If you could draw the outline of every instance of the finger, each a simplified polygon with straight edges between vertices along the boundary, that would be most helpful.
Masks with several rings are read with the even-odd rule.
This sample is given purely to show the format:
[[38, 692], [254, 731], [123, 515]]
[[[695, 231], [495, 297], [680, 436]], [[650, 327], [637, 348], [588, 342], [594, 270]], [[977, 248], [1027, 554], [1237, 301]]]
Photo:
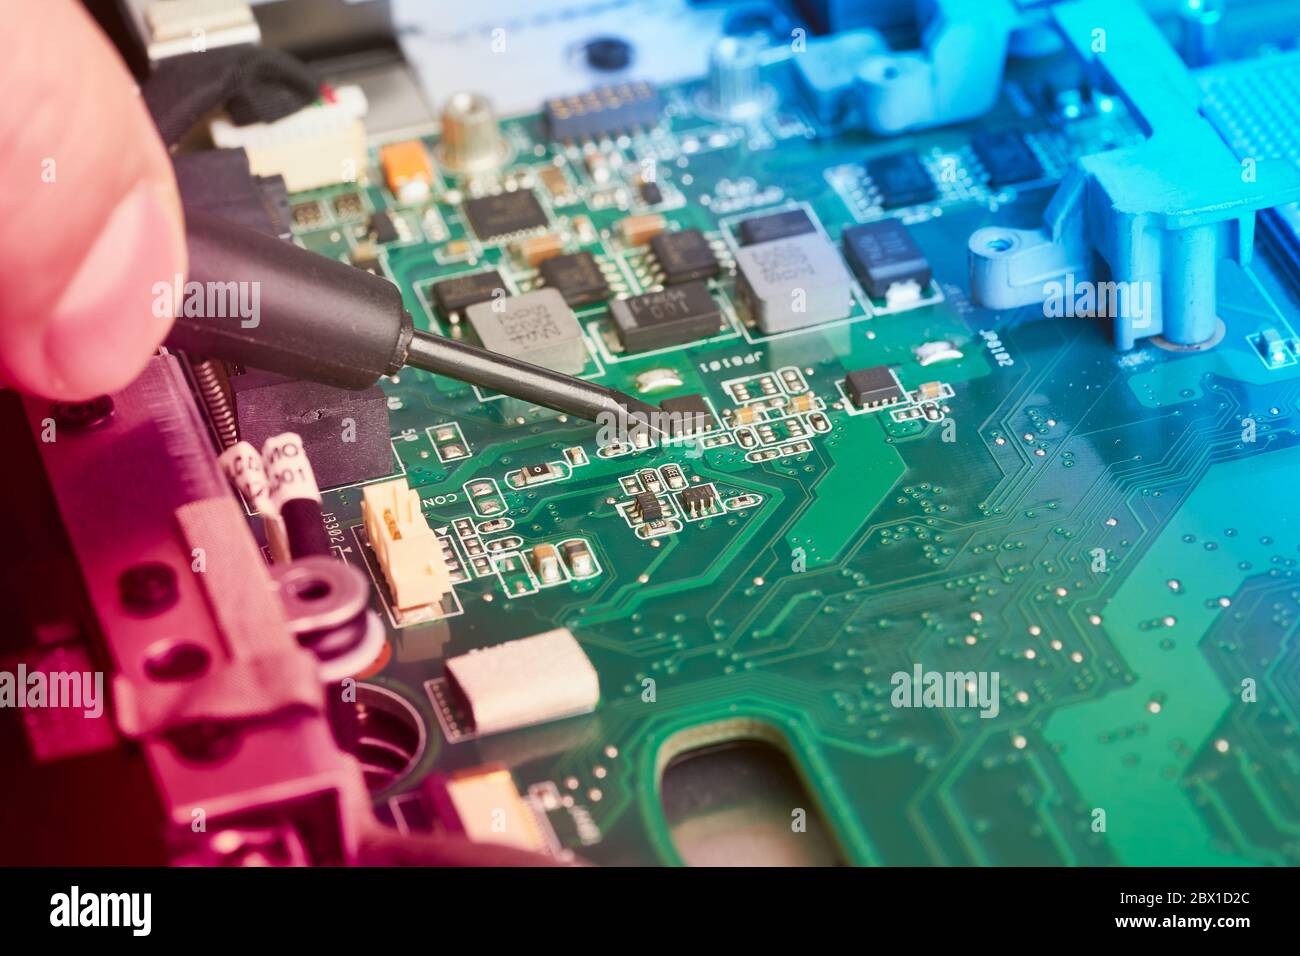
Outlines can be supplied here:
[[25, 37], [0, 60], [0, 79], [11, 103], [25, 104], [28, 109], [5, 109], [0, 116], [0, 176], [7, 185], [0, 193], [0, 381], [52, 398], [83, 399], [124, 386], [139, 372], [167, 332], [171, 320], [154, 307], [156, 282], [170, 282], [185, 268], [185, 246], [179, 201], [170, 163], [129, 72], [88, 15], [72, 0], [52, 0], [26, 7], [14, 29]]

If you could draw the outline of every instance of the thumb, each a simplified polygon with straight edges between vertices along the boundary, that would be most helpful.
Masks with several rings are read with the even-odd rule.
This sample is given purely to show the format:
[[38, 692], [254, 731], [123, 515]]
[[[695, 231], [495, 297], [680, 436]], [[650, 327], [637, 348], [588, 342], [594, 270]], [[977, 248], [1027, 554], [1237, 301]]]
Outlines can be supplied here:
[[10, 47], [0, 65], [0, 83], [10, 103], [29, 106], [0, 112], [0, 179], [7, 185], [0, 193], [0, 382], [52, 398], [78, 400], [113, 390], [134, 379], [167, 333], [171, 319], [154, 315], [155, 284], [185, 270], [185, 242], [179, 201], [170, 162], [130, 74], [89, 16], [72, 0], [22, 4], [10, 29], [25, 40]]

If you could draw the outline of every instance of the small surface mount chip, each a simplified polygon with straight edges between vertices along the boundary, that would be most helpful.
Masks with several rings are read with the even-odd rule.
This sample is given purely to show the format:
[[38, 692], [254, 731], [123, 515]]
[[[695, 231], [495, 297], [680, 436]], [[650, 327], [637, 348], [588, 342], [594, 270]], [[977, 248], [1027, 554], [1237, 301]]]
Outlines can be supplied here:
[[717, 277], [720, 271], [720, 265], [707, 238], [697, 229], [685, 229], [674, 233], [663, 233], [651, 239], [650, 246], [655, 258], [663, 273], [665, 283], [670, 285]]
[[505, 284], [498, 270], [487, 271], [458, 276], [440, 281], [434, 284], [431, 290], [435, 303], [442, 314], [447, 317], [457, 316], [471, 305], [502, 297], [507, 294]]
[[581, 328], [571, 309], [557, 290], [546, 288], [498, 301], [476, 303], [464, 310], [467, 319], [484, 346], [492, 351], [567, 374], [577, 374], [585, 368], [587, 356]]
[[671, 416], [669, 430], [674, 437], [690, 435], [710, 431], [714, 428], [714, 421], [711, 411], [702, 396], [698, 394], [687, 395], [663, 400], [660, 404], [661, 410]]
[[664, 198], [661, 188], [654, 181], [648, 180], [642, 182], [639, 187], [639, 194], [643, 203], [650, 206], [657, 205], [663, 202]]
[[920, 297], [929, 286], [932, 278], [931, 266], [903, 224], [893, 217], [866, 224], [845, 228], [843, 235], [845, 256], [871, 298], [893, 302]]
[[547, 225], [546, 213], [532, 191], [520, 190], [465, 200], [463, 211], [475, 233], [482, 240], [489, 240], [497, 237], [539, 228]]
[[490, 734], [591, 712], [599, 701], [598, 673], [568, 628], [559, 628], [529, 637], [478, 650], [447, 660], [446, 669], [450, 682], [466, 703], [477, 734]]
[[737, 230], [739, 241], [742, 246], [748, 246], [815, 232], [815, 226], [807, 214], [801, 209], [794, 209], [744, 220], [740, 223]]
[[697, 487], [691, 487], [680, 492], [677, 496], [683, 512], [689, 519], [698, 519], [716, 513], [719, 509], [718, 499], [712, 486], [705, 485]]
[[865, 165], [866, 171], [878, 189], [884, 208], [891, 209], [932, 201], [937, 195], [936, 187], [928, 171], [914, 152], [904, 151], [871, 159]]
[[602, 301], [608, 298], [609, 286], [594, 256], [587, 251], [549, 258], [540, 264], [539, 272], [547, 287], [557, 289], [570, 306], [579, 307]]
[[972, 136], [971, 145], [988, 176], [988, 183], [995, 188], [1036, 179], [1043, 175], [1043, 168], [1021, 134], [1011, 130], [996, 131], [978, 131]]
[[703, 282], [694, 282], [617, 301], [611, 303], [610, 312], [619, 338], [626, 352], [638, 352], [686, 343], [717, 334], [722, 323], [722, 313]]
[[876, 366], [870, 368], [850, 371], [844, 381], [844, 390], [849, 399], [857, 409], [868, 410], [885, 407], [896, 403], [904, 397], [904, 392], [893, 371], [888, 366]]
[[368, 224], [368, 234], [376, 243], [389, 243], [399, 241], [402, 237], [394, 220], [388, 213], [383, 211], [374, 213], [370, 218]]
[[651, 491], [645, 491], [634, 496], [633, 503], [633, 509], [638, 518], [643, 522], [648, 524], [660, 521], [665, 517], [664, 509], [656, 494]]
[[647, 82], [633, 82], [598, 88], [582, 94], [550, 99], [544, 104], [547, 124], [551, 139], [562, 142], [589, 140], [635, 129], [652, 127], [659, 121], [662, 111], [662, 102], [658, 91]]
[[431, 193], [434, 173], [430, 157], [423, 143], [417, 140], [386, 144], [380, 148], [379, 158], [389, 190], [402, 202], [407, 203], [425, 201]]
[[813, 232], [740, 248], [736, 254], [738, 295], [747, 312], [765, 333], [778, 333], [847, 317], [852, 309], [852, 280], [835, 247], [821, 234]]

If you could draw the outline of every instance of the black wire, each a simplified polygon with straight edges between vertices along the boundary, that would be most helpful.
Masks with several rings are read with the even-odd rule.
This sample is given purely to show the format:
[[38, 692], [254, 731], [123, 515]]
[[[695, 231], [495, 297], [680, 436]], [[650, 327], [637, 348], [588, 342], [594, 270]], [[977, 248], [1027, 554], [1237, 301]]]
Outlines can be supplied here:
[[306, 64], [281, 51], [259, 46], [238, 45], [169, 58], [160, 63], [143, 85], [144, 99], [166, 144], [173, 147], [207, 112], [223, 106], [237, 125], [275, 121], [301, 109], [319, 97], [320, 81]]

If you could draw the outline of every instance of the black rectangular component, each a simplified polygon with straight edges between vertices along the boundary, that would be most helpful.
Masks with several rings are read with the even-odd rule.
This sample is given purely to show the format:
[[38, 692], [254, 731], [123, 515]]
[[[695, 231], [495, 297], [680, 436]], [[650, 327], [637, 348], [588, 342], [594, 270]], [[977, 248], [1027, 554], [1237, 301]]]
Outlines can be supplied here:
[[470, 305], [489, 300], [498, 295], [502, 296], [506, 295], [505, 284], [498, 270], [487, 271], [458, 276], [435, 283], [432, 287], [432, 292], [436, 305], [444, 317], [461, 312]]
[[563, 255], [544, 260], [539, 267], [539, 272], [546, 285], [559, 291], [569, 306], [576, 307], [603, 301], [609, 297], [609, 286], [592, 253], [583, 251], [576, 253]]
[[597, 88], [581, 94], [550, 99], [544, 104], [550, 138], [561, 142], [589, 140], [632, 129], [652, 127], [658, 123], [662, 112], [662, 100], [656, 88], [642, 80]]
[[666, 284], [675, 284], [716, 277], [720, 271], [720, 265], [708, 241], [699, 229], [685, 229], [674, 233], [662, 233], [651, 240], [650, 245], [655, 258], [663, 272]]
[[1044, 173], [1041, 165], [1021, 134], [1012, 130], [990, 131], [980, 130], [972, 136], [971, 145], [988, 176], [988, 184], [996, 188], [1039, 178]]
[[548, 224], [545, 211], [533, 193], [527, 190], [509, 192], [466, 200], [463, 204], [464, 213], [475, 233], [482, 240], [538, 228]]
[[663, 507], [655, 493], [647, 491], [634, 495], [634, 507], [637, 515], [643, 522], [650, 523], [662, 520], [664, 516]]
[[657, 205], [663, 202], [663, 196], [662, 191], [658, 185], [652, 181], [645, 181], [640, 186], [639, 191], [642, 202], [648, 205]]
[[[387, 398], [378, 384], [360, 391], [289, 379], [256, 369], [247, 369], [230, 379], [240, 437], [259, 449], [268, 438], [289, 431], [298, 432], [309, 456], [316, 479], [321, 488], [335, 487], [390, 475], [394, 472], [393, 454]], [[355, 441], [339, 441], [339, 435], [352, 433]]]
[[674, 437], [693, 434], [712, 430], [714, 424], [711, 413], [702, 396], [696, 393], [663, 400], [660, 404], [661, 410], [671, 415], [670, 424], [671, 433]]
[[740, 223], [738, 229], [738, 236], [741, 246], [747, 246], [814, 232], [815, 228], [807, 213], [800, 208], [745, 220]]
[[722, 313], [703, 282], [693, 282], [679, 286], [614, 301], [609, 310], [625, 352], [637, 352], [690, 342], [716, 334], [722, 324]]
[[676, 495], [685, 515], [691, 518], [698, 518], [714, 512], [717, 507], [717, 499], [712, 487], [707, 486], [690, 487]]
[[843, 233], [845, 257], [872, 298], [885, 299], [891, 287], [900, 283], [915, 282], [922, 292], [928, 288], [932, 277], [931, 266], [903, 224], [895, 218], [887, 218], [870, 223], [846, 228]]
[[387, 243], [397, 241], [400, 237], [395, 223], [387, 212], [378, 212], [370, 217], [368, 228], [370, 234], [378, 243]]
[[936, 187], [928, 171], [914, 152], [905, 151], [875, 158], [866, 162], [866, 171], [879, 190], [884, 208], [891, 209], [931, 201], [937, 197]]
[[878, 408], [895, 403], [903, 397], [903, 391], [893, 371], [888, 366], [878, 366], [865, 369], [850, 371], [844, 382], [845, 393], [853, 404], [860, 409]]

